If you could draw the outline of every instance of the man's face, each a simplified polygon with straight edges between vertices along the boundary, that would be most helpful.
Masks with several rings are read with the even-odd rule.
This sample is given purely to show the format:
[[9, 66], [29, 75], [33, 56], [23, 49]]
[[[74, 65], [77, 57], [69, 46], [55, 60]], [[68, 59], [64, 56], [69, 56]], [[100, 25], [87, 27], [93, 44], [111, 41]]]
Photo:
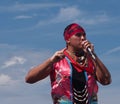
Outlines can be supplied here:
[[78, 33], [70, 37], [69, 41], [69, 45], [76, 49], [81, 49], [82, 48], [82, 44], [81, 44], [85, 39], [86, 41], [86, 37], [85, 33]]

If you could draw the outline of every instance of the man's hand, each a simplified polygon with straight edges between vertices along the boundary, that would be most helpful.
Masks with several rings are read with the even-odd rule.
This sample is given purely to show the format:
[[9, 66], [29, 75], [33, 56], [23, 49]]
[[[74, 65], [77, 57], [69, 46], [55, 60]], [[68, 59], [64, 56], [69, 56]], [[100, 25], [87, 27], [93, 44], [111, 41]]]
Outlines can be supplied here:
[[82, 45], [84, 52], [88, 53], [86, 52], [88, 52], [87, 49], [90, 48], [93, 53], [94, 51], [94, 46], [90, 41], [86, 40], [85, 39], [82, 43]]
[[50, 58], [51, 62], [54, 63], [59, 61], [65, 57], [64, 53], [63, 53], [65, 49], [65, 48], [59, 51], [56, 51], [54, 55]]

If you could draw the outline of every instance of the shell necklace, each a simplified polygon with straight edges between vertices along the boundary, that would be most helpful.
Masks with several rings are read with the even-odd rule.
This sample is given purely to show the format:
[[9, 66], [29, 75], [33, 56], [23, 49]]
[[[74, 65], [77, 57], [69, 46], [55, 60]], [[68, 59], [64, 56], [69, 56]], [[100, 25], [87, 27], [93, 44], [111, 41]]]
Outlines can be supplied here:
[[82, 66], [88, 67], [86, 66], [88, 66], [88, 62], [86, 54], [85, 54], [83, 51], [81, 55], [81, 53], [77, 53], [71, 52], [67, 50], [67, 52], [72, 58], [74, 60]]

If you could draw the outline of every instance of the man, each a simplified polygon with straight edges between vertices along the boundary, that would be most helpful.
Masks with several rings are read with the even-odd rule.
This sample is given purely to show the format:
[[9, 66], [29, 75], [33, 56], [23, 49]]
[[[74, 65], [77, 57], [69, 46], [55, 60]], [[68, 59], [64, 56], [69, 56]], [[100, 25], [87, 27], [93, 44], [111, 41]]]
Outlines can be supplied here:
[[51, 88], [52, 88], [51, 92], [54, 104], [97, 104], [97, 96], [98, 88], [97, 81], [103, 85], [107, 85], [111, 83], [111, 76], [107, 68], [106, 67], [94, 52], [94, 47], [86, 38], [86, 34], [83, 28], [79, 25], [75, 23], [72, 23], [65, 28], [64, 33], [64, 38], [66, 42], [66, 48], [63, 49], [59, 51], [55, 52], [55, 54], [46, 60], [46, 61], [30, 70], [26, 77], [26, 82], [29, 83], [34, 83], [43, 79], [50, 75], [51, 83]]

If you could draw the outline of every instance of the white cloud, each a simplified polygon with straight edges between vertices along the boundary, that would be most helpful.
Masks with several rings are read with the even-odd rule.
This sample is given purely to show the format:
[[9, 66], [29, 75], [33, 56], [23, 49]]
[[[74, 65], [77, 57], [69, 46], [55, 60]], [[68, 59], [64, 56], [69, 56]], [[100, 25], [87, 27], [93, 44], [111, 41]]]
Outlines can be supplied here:
[[22, 15], [18, 15], [20, 16], [16, 16], [15, 19], [27, 19], [32, 18], [32, 16]]
[[8, 61], [5, 62], [2, 68], [5, 68], [16, 65], [17, 64], [24, 64], [26, 60], [27, 59], [25, 59], [22, 57], [15, 56], [13, 57]]
[[59, 13], [56, 18], [54, 18], [55, 21], [59, 22], [63, 21], [61, 22], [71, 20], [76, 18], [81, 15], [81, 12], [78, 8], [74, 7], [70, 7], [66, 8], [61, 8]]
[[107, 55], [120, 51], [120, 46], [115, 48], [114, 48], [105, 53], [105, 55]]
[[[108, 14], [102, 14], [92, 15], [88, 13], [85, 13], [84, 16], [80, 16], [82, 17], [78, 20], [77, 18], [77, 22], [78, 22], [88, 25], [94, 25], [106, 22], [110, 20], [110, 18], [106, 15]], [[87, 14], [87, 15], [86, 16], [86, 14]]]
[[38, 26], [43, 25], [48, 24], [46, 25], [53, 23], [51, 24], [55, 23], [59, 23], [63, 22], [76, 20], [76, 18], [82, 15], [82, 13], [78, 8], [74, 7], [68, 7], [66, 8], [60, 8], [60, 11], [56, 14], [53, 16], [56, 18], [52, 18], [51, 20], [51, 18], [48, 20], [38, 22], [38, 24], [34, 27], [40, 27]]
[[88, 25], [93, 25], [103, 23], [109, 21], [110, 19], [106, 13], [102, 13], [98, 14], [100, 13], [96, 14], [98, 13], [94, 14], [90, 13], [86, 11], [83, 11], [78, 8], [74, 7], [71, 7], [67, 8], [62, 8], [59, 13], [57, 17], [53, 19], [55, 20], [54, 21], [62, 22], [67, 21], [71, 21], [69, 20], [74, 21], [75, 21]]
[[4, 74], [0, 74], [0, 87], [2, 85], [6, 85], [10, 83], [12, 81], [11, 78], [12, 77], [8, 77], [10, 76]]
[[94, 14], [90, 12], [90, 13], [87, 11], [80, 10], [79, 8], [75, 7], [69, 7], [65, 8], [60, 8], [60, 11], [56, 14], [54, 14], [54, 18], [47, 20], [43, 21], [45, 20], [39, 22], [36, 26], [37, 27], [41, 26], [39, 25], [43, 25], [48, 24], [46, 25], [53, 23], [69, 22], [72, 21], [70, 22], [74, 22], [81, 23], [87, 25], [93, 25], [100, 24], [110, 21], [111, 17], [110, 19], [109, 16], [105, 13], [104, 12], [100, 13], [99, 12], [95, 14]]
[[23, 4], [17, 3], [10, 6], [5, 7], [7, 6], [0, 6], [0, 11], [4, 12], [3, 11], [11, 12], [22, 11], [26, 11], [39, 9], [43, 9], [55, 7], [63, 6], [63, 4], [55, 3], [33, 3], [29, 4], [31, 3], [27, 4]]

